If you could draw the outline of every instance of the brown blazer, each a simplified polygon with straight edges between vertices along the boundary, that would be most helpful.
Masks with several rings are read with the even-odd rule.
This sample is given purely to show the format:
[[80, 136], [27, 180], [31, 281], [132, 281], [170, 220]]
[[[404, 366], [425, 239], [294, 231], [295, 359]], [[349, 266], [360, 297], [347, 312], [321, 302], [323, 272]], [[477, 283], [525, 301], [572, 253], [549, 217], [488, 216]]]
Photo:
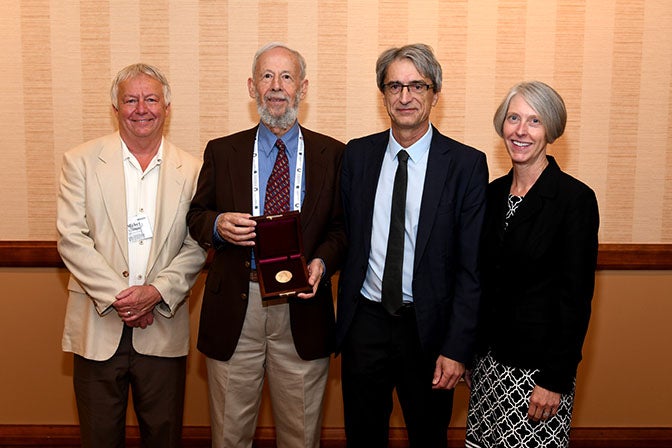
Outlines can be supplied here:
[[[204, 150], [204, 161], [200, 174], [196, 193], [187, 216], [190, 233], [205, 249], [214, 249], [214, 255], [206, 281], [202, 306], [197, 348], [208, 357], [225, 361], [230, 359], [237, 345], [245, 317], [248, 302], [251, 249], [226, 243], [215, 248], [213, 238], [216, 217], [223, 212], [252, 212], [252, 156], [257, 127], [210, 141]], [[326, 266], [326, 272], [315, 297], [309, 300], [289, 299], [291, 328], [295, 346], [300, 357], [307, 360], [328, 356], [333, 350], [335, 320], [330, 278], [342, 263], [346, 243], [344, 230], [339, 181], [344, 143], [301, 127], [305, 145], [305, 195], [301, 211], [304, 250], [306, 259], [321, 258]]]

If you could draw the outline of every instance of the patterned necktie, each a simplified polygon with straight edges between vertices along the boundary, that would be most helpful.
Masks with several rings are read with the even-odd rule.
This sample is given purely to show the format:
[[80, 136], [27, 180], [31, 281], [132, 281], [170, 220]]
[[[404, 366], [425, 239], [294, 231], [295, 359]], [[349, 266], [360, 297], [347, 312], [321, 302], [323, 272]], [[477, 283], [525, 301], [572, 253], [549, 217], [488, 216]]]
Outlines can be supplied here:
[[274, 145], [278, 148], [278, 152], [272, 172], [268, 179], [266, 189], [264, 209], [264, 214], [279, 214], [289, 211], [290, 195], [289, 170], [289, 163], [284, 142], [279, 138]]
[[410, 155], [404, 150], [400, 150], [397, 155], [398, 164], [394, 180], [390, 221], [390, 227], [382, 283], [382, 304], [389, 313], [395, 315], [402, 306], [402, 286], [403, 268], [405, 215], [407, 182], [407, 162]]

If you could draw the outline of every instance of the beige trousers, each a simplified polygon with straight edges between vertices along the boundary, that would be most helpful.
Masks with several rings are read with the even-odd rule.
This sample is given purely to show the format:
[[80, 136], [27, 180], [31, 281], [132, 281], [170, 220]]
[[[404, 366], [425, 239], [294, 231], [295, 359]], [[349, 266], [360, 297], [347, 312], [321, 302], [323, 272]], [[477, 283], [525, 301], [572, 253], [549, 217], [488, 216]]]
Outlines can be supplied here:
[[231, 360], [223, 362], [206, 357], [209, 392], [213, 448], [243, 448], [252, 446], [262, 394], [262, 388], [265, 375], [268, 382], [278, 448], [319, 448], [322, 416], [322, 407], [328, 372], [329, 357], [305, 362], [296, 353], [290, 327], [288, 303], [262, 303], [258, 284], [251, 282], [247, 312], [239, 341]]

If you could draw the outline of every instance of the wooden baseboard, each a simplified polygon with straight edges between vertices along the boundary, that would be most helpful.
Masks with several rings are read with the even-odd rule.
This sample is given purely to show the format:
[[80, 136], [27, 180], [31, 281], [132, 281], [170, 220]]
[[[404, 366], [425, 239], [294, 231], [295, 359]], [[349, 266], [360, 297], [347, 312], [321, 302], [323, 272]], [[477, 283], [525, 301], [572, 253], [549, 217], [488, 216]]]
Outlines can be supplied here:
[[[672, 428], [573, 428], [571, 433], [570, 448], [672, 448]], [[10, 448], [27, 447], [52, 447], [67, 448], [79, 446], [79, 428], [75, 425], [0, 425], [0, 447]], [[200, 448], [210, 447], [210, 427], [186, 426], [183, 432], [183, 448]], [[343, 428], [323, 428], [321, 446], [325, 448], [345, 448], [345, 438]], [[275, 448], [275, 432], [273, 428], [265, 427], [257, 430], [254, 447], [259, 448]], [[390, 430], [390, 448], [402, 448], [407, 446], [405, 430], [397, 427]], [[448, 436], [450, 448], [464, 447], [465, 428], [450, 428]], [[127, 447], [140, 447], [138, 427], [128, 427], [127, 432]]]
[[672, 447], [672, 427], [668, 428], [644, 428], [573, 428], [570, 434], [570, 448], [667, 448]]

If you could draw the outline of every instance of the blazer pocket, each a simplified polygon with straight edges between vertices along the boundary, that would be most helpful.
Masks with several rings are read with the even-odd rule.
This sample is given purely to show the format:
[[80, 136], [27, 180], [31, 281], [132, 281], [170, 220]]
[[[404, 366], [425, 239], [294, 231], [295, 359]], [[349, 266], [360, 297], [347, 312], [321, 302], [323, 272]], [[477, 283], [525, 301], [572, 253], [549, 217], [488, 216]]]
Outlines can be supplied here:
[[83, 294], [87, 294], [86, 292], [72, 275], [71, 274], [68, 283], [68, 290], [71, 291]]
[[525, 327], [544, 328], [551, 326], [553, 320], [549, 309], [549, 304], [545, 301], [539, 301], [536, 303], [528, 301], [527, 303], [516, 307], [514, 316], [515, 320]]
[[218, 294], [220, 291], [221, 281], [221, 277], [218, 275], [212, 275], [212, 273], [211, 273], [207, 276], [206, 280], [206, 284], [205, 287], [207, 291], [214, 294]]
[[455, 200], [442, 197], [439, 201], [437, 205], [437, 214], [441, 215], [448, 214], [455, 214]]

